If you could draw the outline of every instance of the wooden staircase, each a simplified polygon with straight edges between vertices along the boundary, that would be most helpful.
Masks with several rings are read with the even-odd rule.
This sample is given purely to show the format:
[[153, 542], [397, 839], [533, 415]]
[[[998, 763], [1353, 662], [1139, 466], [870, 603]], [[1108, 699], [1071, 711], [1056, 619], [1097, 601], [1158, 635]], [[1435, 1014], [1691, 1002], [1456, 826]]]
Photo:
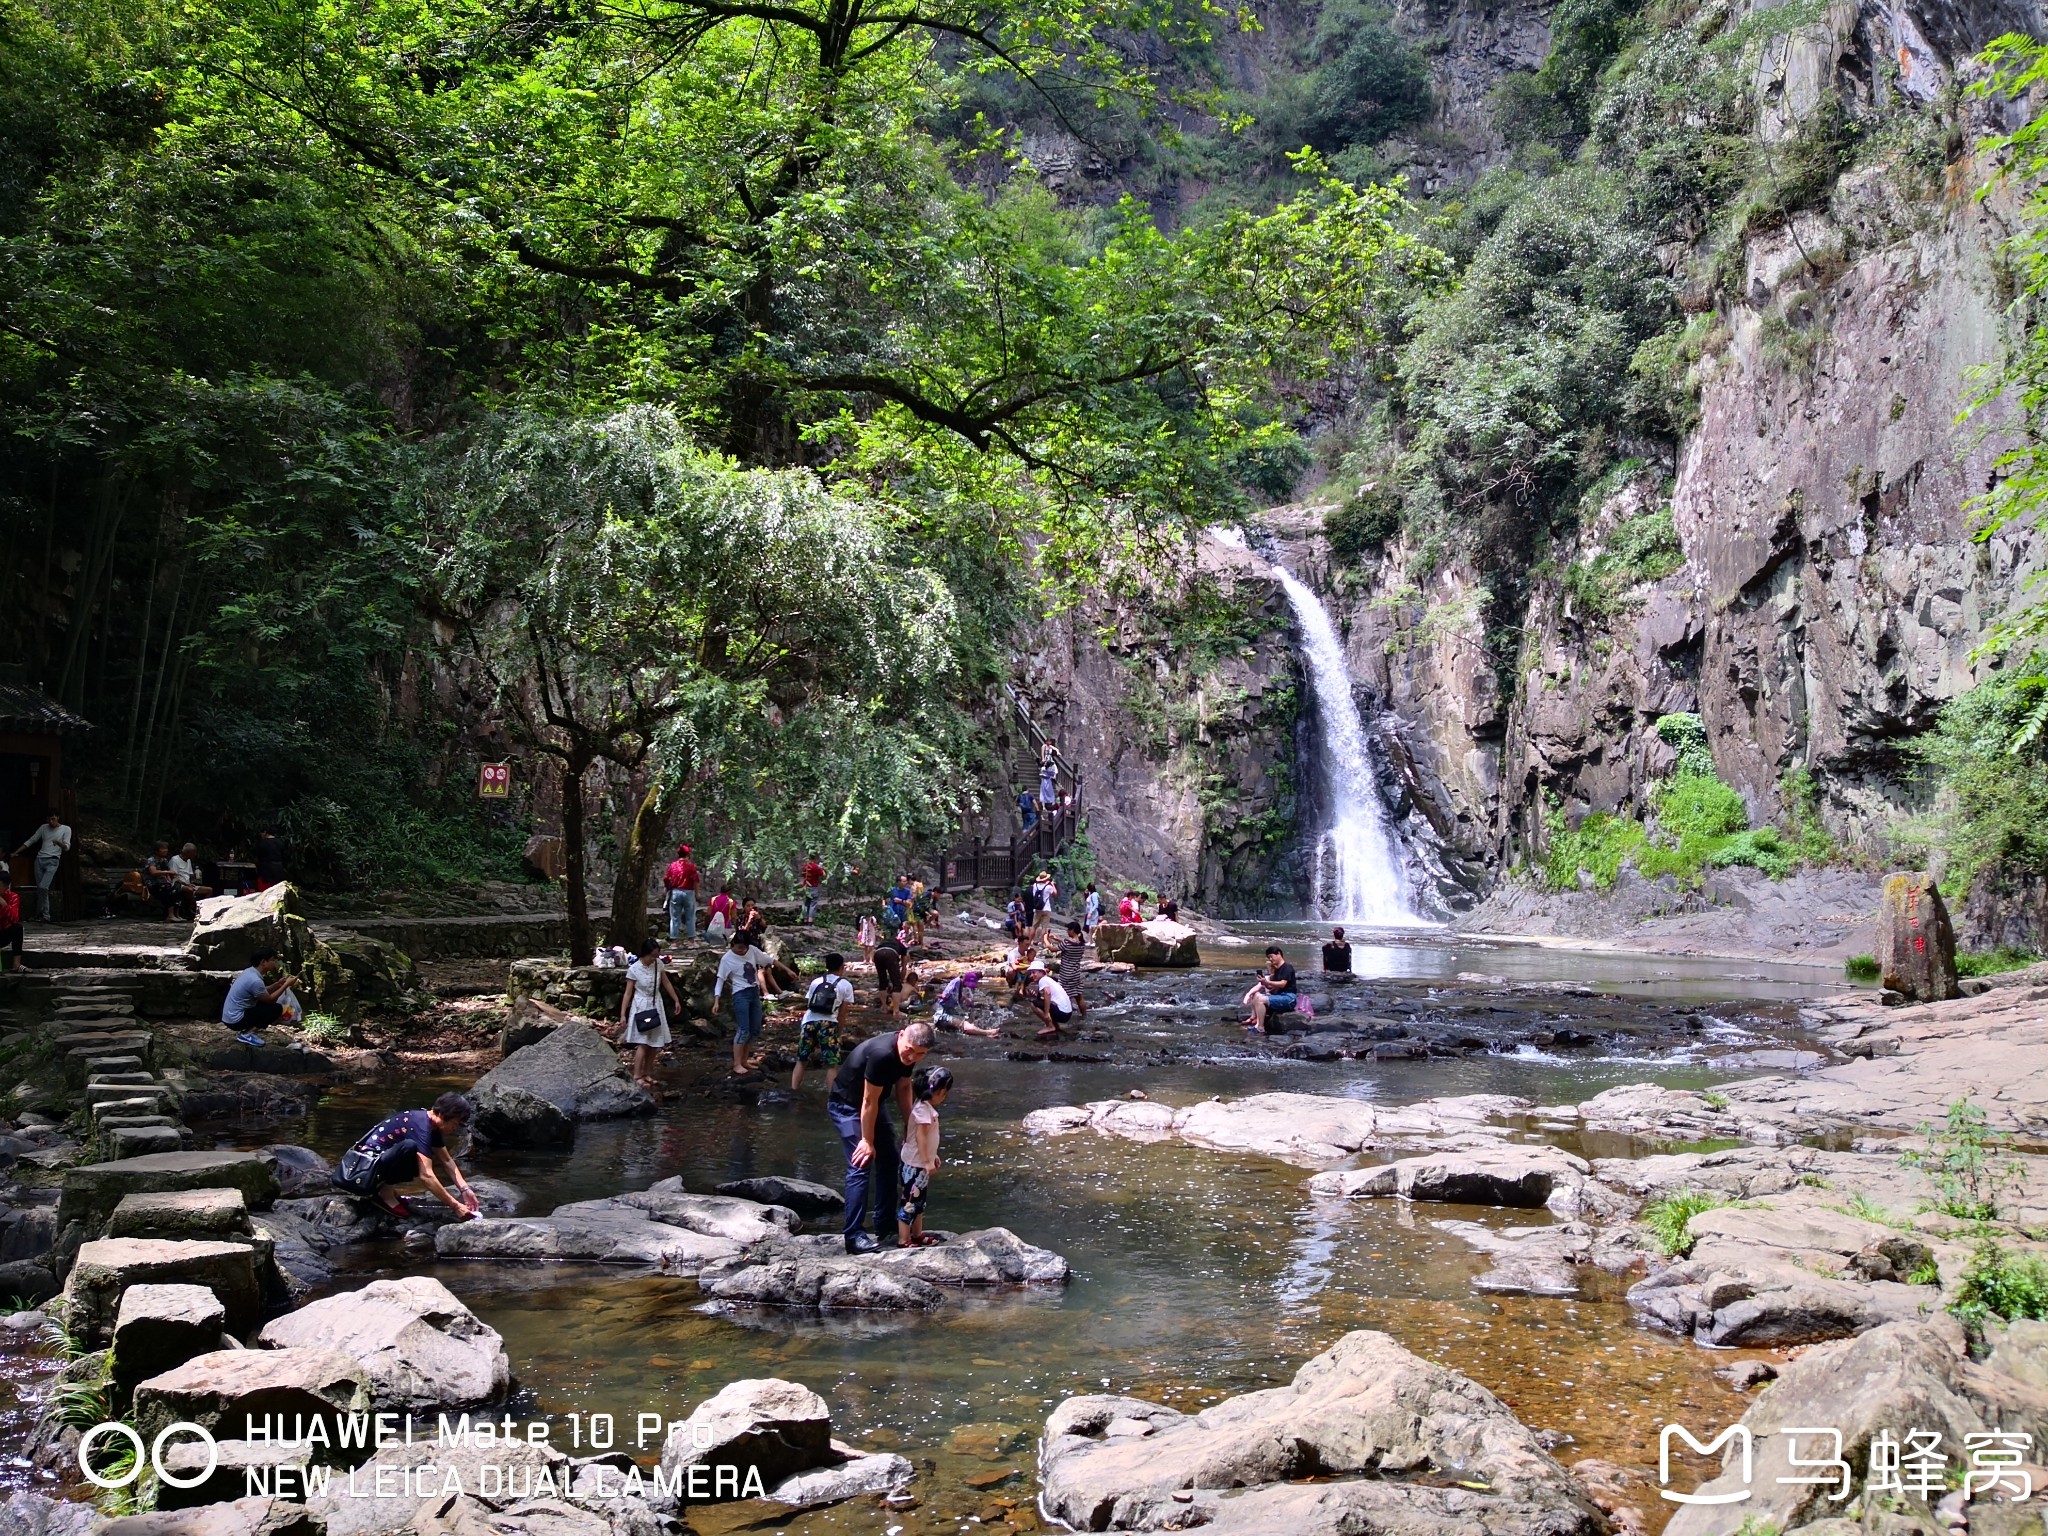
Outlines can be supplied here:
[[[930, 859], [938, 874], [937, 889], [942, 892], [975, 889], [1012, 889], [1025, 881], [1036, 868], [1048, 866], [1068, 855], [1085, 824], [1084, 773], [1040, 728], [1018, 691], [1005, 682], [1003, 692], [1033, 751], [1029, 783], [1035, 799], [1039, 782], [1037, 765], [1048, 746], [1055, 770], [1058, 803], [1050, 809], [1041, 806], [1032, 828], [1019, 827], [1006, 838], [963, 829]], [[1024, 783], [1009, 785], [998, 816], [1022, 820], [1013, 800]]]

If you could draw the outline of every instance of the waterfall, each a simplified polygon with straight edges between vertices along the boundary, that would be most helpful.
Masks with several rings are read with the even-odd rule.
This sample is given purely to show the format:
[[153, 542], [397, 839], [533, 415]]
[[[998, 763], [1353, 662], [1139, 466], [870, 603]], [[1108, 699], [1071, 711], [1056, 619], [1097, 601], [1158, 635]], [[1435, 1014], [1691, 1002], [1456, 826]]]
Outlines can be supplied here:
[[1329, 615], [1315, 593], [1277, 563], [1272, 568], [1294, 610], [1303, 634], [1303, 649], [1318, 706], [1321, 756], [1330, 797], [1329, 824], [1318, 839], [1314, 859], [1312, 898], [1317, 918], [1381, 926], [1410, 926], [1420, 921], [1409, 906], [1406, 870], [1388, 828], [1341, 643]]

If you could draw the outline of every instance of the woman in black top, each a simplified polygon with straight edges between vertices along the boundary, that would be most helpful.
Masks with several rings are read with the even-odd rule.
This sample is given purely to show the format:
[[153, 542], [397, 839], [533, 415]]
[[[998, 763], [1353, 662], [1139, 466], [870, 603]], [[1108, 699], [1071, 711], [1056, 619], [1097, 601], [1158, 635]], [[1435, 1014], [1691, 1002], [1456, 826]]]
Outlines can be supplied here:
[[1350, 974], [1352, 970], [1351, 947], [1346, 940], [1344, 929], [1340, 926], [1333, 928], [1331, 940], [1322, 946], [1323, 971], [1330, 973]]

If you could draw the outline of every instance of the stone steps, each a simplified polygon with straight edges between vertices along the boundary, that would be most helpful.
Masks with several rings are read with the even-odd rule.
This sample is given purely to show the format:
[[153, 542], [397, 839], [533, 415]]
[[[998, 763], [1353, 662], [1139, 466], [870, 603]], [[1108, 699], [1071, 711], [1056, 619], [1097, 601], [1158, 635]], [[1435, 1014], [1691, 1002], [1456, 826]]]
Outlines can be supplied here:
[[191, 1149], [195, 1137], [179, 1117], [179, 1093], [155, 1072], [155, 1035], [140, 1020], [133, 997], [117, 985], [99, 977], [59, 978], [52, 995], [51, 1017], [46, 1029], [52, 1048], [61, 1054], [67, 1082], [79, 1090], [88, 1116], [87, 1153], [91, 1162], [106, 1162]]

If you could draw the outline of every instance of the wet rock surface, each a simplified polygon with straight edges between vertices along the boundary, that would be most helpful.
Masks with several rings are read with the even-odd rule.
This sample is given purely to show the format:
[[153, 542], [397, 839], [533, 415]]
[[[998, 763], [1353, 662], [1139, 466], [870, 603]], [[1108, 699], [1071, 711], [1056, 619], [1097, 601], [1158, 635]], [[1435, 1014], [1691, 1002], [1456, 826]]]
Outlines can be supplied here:
[[378, 1407], [397, 1411], [471, 1407], [503, 1398], [511, 1387], [511, 1368], [501, 1336], [482, 1322], [438, 1280], [421, 1276], [373, 1281], [359, 1290], [315, 1301], [265, 1325], [254, 1341], [265, 1348], [330, 1349], [351, 1358], [363, 1369]]
[[[1070, 1527], [1086, 1531], [1150, 1531], [1198, 1526], [1215, 1531], [1294, 1531], [1309, 1536], [1385, 1528], [1423, 1536], [1475, 1531], [1526, 1536], [1597, 1536], [1606, 1524], [1583, 1490], [1502, 1403], [1467, 1378], [1417, 1358], [1383, 1333], [1353, 1332], [1300, 1368], [1289, 1386], [1237, 1396], [1193, 1416], [1128, 1396], [1071, 1397], [1050, 1414], [1039, 1448], [1043, 1509]], [[1341, 1479], [1318, 1487], [1298, 1481], [1310, 1477]]]
[[634, 1083], [611, 1046], [589, 1024], [567, 1024], [509, 1056], [475, 1084], [471, 1092], [476, 1105], [475, 1132], [480, 1139], [500, 1145], [530, 1147], [563, 1145], [572, 1141], [577, 1122], [651, 1113], [655, 1106], [651, 1094]]
[[942, 1240], [927, 1246], [848, 1255], [839, 1236], [827, 1235], [756, 1244], [729, 1260], [707, 1266], [697, 1277], [706, 1295], [730, 1304], [828, 1311], [930, 1311], [946, 1305], [950, 1294], [966, 1288], [1065, 1284], [1070, 1273], [1067, 1261], [1055, 1252], [1028, 1244], [1006, 1229], [992, 1228], [958, 1235], [930, 1233]]
[[799, 1508], [820, 1507], [864, 1495], [891, 1492], [909, 1484], [916, 1470], [905, 1457], [889, 1453], [864, 1453], [833, 1438], [829, 1407], [823, 1398], [800, 1383], [774, 1378], [735, 1381], [701, 1404], [667, 1435], [659, 1463], [669, 1478], [682, 1478], [689, 1502], [713, 1502], [744, 1494]]

